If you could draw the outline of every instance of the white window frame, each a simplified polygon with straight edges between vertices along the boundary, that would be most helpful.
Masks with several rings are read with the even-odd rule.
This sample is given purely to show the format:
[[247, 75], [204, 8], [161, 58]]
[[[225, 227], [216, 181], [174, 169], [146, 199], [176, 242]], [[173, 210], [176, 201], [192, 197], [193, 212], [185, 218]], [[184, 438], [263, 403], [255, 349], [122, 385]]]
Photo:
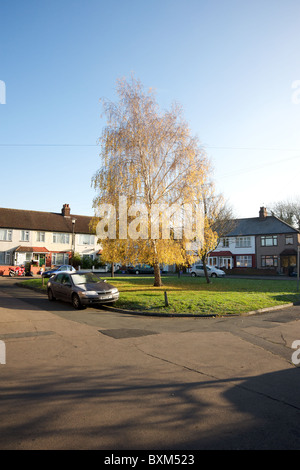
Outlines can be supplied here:
[[53, 243], [57, 243], [68, 244], [70, 243], [70, 235], [69, 233], [59, 232], [53, 232]]
[[218, 257], [214, 256], [213, 257], [209, 256], [208, 259], [208, 265], [211, 267], [217, 266], [218, 264]]
[[94, 245], [94, 235], [90, 234], [80, 234], [79, 239], [79, 245]]
[[[53, 265], [68, 265], [69, 263], [69, 257], [68, 253], [52, 253], [52, 260], [51, 260]], [[58, 255], [63, 257], [63, 262], [57, 262]]]
[[26, 242], [29, 241], [30, 237], [30, 231], [28, 230], [21, 230], [20, 239], [20, 241]]
[[0, 229], [0, 241], [12, 241], [12, 229]]
[[240, 255], [236, 256], [236, 267], [252, 267], [252, 256], [250, 255]]
[[244, 237], [236, 237], [236, 248], [250, 248], [251, 246], [251, 238], [250, 236], [246, 236]]
[[84, 258], [94, 260], [94, 255], [92, 254], [83, 254], [82, 256], [83, 260]]
[[224, 237], [226, 238], [222, 238], [222, 247], [229, 247], [229, 238], [228, 238]]
[[[0, 265], [10, 265], [11, 263], [11, 252], [9, 251], [1, 251], [0, 254], [1, 255], [0, 260]], [[3, 263], [2, 261], [3, 259]]]
[[36, 241], [41, 242], [45, 242], [45, 232], [41, 231], [38, 231], [36, 237]]

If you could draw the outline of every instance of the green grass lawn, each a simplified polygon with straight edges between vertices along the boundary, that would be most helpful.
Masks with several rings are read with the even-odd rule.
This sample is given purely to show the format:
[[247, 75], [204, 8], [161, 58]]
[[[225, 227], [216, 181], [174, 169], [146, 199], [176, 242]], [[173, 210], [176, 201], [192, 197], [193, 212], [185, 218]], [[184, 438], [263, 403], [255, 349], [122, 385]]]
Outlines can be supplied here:
[[[286, 280], [233, 279], [227, 278], [222, 279], [216, 278], [212, 279], [211, 283], [207, 284], [205, 278], [184, 276], [179, 277], [173, 276], [162, 276], [163, 287], [153, 287], [153, 276], [118, 276], [114, 278], [102, 276], [102, 278], [115, 285], [120, 290], [120, 299], [114, 306], [126, 309], [165, 313], [178, 313], [208, 315], [239, 314], [254, 310], [281, 305], [287, 303], [300, 301], [300, 295], [297, 291], [297, 283], [296, 279]], [[42, 279], [31, 279], [21, 282], [22, 285], [30, 287], [42, 287]], [[165, 307], [164, 291], [167, 292], [169, 306]], [[44, 288], [46, 290], [46, 280]]]

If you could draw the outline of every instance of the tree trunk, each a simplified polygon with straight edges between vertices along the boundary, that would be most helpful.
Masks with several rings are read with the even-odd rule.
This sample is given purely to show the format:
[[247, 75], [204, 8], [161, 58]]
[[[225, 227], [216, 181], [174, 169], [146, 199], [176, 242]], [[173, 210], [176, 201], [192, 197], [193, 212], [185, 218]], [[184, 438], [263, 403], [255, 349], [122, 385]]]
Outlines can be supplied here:
[[162, 286], [161, 276], [160, 267], [158, 259], [157, 252], [156, 244], [155, 240], [152, 240], [153, 249], [154, 255], [154, 259], [155, 259], [153, 267], [154, 267], [154, 285], [155, 287], [159, 287]]
[[114, 262], [112, 262], [111, 265], [111, 277], [114, 277]]
[[204, 270], [204, 273], [206, 278], [206, 282], [209, 284], [211, 282], [209, 277], [208, 274], [206, 264], [206, 255], [202, 257], [203, 266]]
[[154, 265], [154, 286], [158, 287], [162, 286], [161, 276], [160, 267], [160, 266], [158, 262], [157, 261]]

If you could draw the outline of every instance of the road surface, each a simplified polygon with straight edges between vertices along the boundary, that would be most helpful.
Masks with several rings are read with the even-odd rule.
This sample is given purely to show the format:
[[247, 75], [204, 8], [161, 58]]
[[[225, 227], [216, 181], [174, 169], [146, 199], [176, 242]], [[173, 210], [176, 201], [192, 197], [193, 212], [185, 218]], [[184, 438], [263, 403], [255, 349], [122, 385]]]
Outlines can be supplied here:
[[92, 308], [76, 312], [70, 305], [60, 302], [50, 303], [43, 294], [15, 286], [15, 279], [1, 278], [0, 283], [0, 339], [6, 347], [6, 364], [0, 364], [0, 449], [66, 449], [153, 450], [252, 449], [300, 449], [300, 369], [292, 362], [292, 354], [298, 352], [291, 347], [294, 341], [300, 340], [300, 307], [296, 306], [258, 315], [226, 318], [163, 318], [132, 315]]

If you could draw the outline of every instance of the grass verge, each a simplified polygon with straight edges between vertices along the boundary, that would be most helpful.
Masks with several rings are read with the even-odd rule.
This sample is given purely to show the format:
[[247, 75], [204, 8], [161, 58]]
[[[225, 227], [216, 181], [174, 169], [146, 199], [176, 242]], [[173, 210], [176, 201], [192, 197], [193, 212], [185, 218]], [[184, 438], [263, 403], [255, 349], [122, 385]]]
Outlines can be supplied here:
[[[184, 276], [179, 278], [175, 276], [163, 276], [163, 287], [153, 287], [153, 278], [149, 276], [118, 276], [114, 278], [106, 277], [108, 282], [119, 288], [120, 298], [115, 306], [120, 308], [137, 311], [167, 313], [173, 313], [205, 315], [211, 315], [240, 314], [255, 310], [277, 306], [300, 301], [300, 295], [297, 291], [297, 280], [282, 280], [234, 279], [226, 278], [222, 279], [214, 278], [209, 285], [204, 278]], [[35, 288], [46, 290], [46, 281], [43, 287], [41, 279], [31, 279], [17, 283], [25, 287]], [[165, 291], [168, 298], [169, 306], [165, 306]]]

